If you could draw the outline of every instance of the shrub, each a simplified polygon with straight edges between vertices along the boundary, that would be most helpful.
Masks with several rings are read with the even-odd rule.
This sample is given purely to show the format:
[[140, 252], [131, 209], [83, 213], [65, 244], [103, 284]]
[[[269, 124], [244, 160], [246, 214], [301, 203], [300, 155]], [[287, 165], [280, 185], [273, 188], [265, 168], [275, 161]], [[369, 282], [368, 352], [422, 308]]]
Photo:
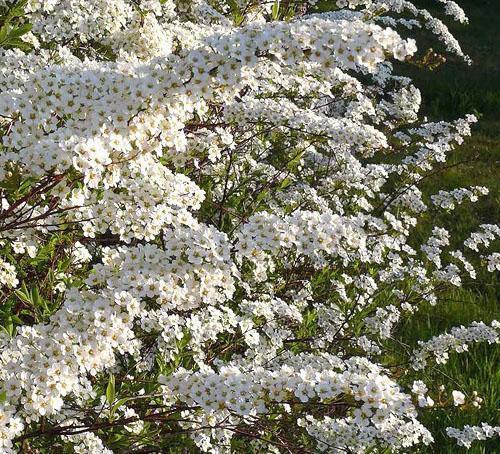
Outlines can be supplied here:
[[[394, 74], [392, 60], [426, 67], [443, 61], [436, 53], [417, 53], [416, 41], [400, 34], [421, 25], [436, 35], [449, 52], [468, 60], [441, 20], [405, 1], [340, 0], [325, 13], [315, 13], [315, 2], [90, 0], [1, 2], [0, 126], [3, 141], [0, 155], [2, 256], [0, 263], [2, 298], [0, 445], [2, 452], [214, 452], [408, 451], [434, 439], [418, 417], [433, 408], [478, 408], [482, 397], [424, 382], [426, 369], [477, 342], [498, 343], [499, 323], [473, 322], [405, 349], [393, 334], [400, 321], [438, 301], [442, 290], [474, 277], [481, 260], [492, 273], [500, 268], [500, 254], [483, 252], [500, 234], [500, 227], [482, 223], [458, 249], [452, 247], [449, 232], [431, 221], [434, 214], [487, 194], [487, 188], [476, 186], [424, 196], [419, 188], [425, 179], [445, 168], [447, 154], [469, 134], [474, 115], [451, 122], [430, 123], [419, 117], [420, 93], [407, 78]], [[448, 435], [464, 445], [497, 434], [499, 429], [484, 423], [481, 427], [449, 428]], [[442, 0], [446, 13], [465, 23], [465, 13], [452, 1]], [[414, 241], [417, 227], [428, 232], [425, 242]]]

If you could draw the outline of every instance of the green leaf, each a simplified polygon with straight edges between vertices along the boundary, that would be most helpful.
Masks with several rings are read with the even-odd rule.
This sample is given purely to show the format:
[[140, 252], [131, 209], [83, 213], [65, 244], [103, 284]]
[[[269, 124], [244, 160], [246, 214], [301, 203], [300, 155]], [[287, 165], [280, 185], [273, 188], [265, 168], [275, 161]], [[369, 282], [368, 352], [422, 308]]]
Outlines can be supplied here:
[[19, 27], [12, 30], [9, 34], [9, 39], [14, 38], [18, 38], [23, 35], [29, 32], [32, 28], [32, 24], [24, 24]]
[[108, 382], [106, 390], [106, 398], [107, 402], [111, 405], [114, 402], [116, 394], [115, 387], [115, 379], [114, 375], [110, 373]]
[[31, 299], [34, 306], [41, 309], [42, 313], [42, 314], [46, 314], [50, 313], [50, 310], [47, 304], [47, 301], [41, 296], [37, 287], [36, 286], [32, 288], [31, 293]]
[[8, 17], [12, 18], [16, 17], [20, 17], [24, 15], [25, 13], [24, 9], [28, 2], [28, 0], [21, 0], [12, 8], [11, 8], [9, 12]]
[[129, 397], [120, 399], [112, 406], [111, 411], [111, 416], [113, 416], [116, 411], [119, 407], [123, 405], [127, 402], [133, 399], [134, 398]]
[[11, 338], [12, 337], [14, 332], [14, 326], [13, 321], [11, 316], [6, 317], [5, 326], [4, 328]]
[[272, 8], [271, 12], [271, 16], [273, 20], [277, 20], [279, 18], [280, 4], [280, 0], [276, 0], [273, 5]]
[[31, 50], [32, 46], [28, 43], [19, 38], [11, 38], [9, 37], [4, 43], [4, 45], [10, 47], [17, 48], [23, 51], [27, 51]]
[[16, 324], [21, 325], [23, 324], [23, 321], [16, 315], [12, 315], [11, 318]]
[[31, 298], [33, 302], [33, 304], [38, 306], [41, 305], [41, 298], [37, 287], [36, 286], [32, 289], [31, 294]]
[[32, 303], [31, 299], [31, 295], [27, 288], [25, 283], [23, 282], [20, 289], [19, 290], [15, 290], [15, 295], [22, 301], [31, 305]]
[[31, 265], [37, 265], [53, 258], [53, 257], [58, 239], [57, 237], [53, 237], [50, 242], [45, 245], [41, 248], [39, 250], [35, 258], [31, 259]]
[[0, 44], [2, 44], [6, 39], [9, 33], [10, 27], [8, 23], [6, 23], [1, 27], [0, 28]]
[[239, 5], [237, 1], [233, 0], [228, 0], [227, 2], [230, 8], [231, 13], [233, 17], [233, 19], [236, 25], [240, 25], [243, 22], [244, 18]]

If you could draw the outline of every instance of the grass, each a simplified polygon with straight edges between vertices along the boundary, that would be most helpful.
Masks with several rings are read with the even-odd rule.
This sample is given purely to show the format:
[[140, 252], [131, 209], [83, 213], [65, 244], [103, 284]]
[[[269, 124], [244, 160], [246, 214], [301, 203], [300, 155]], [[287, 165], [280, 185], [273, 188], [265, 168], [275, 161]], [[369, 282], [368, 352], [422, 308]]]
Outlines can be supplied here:
[[[450, 22], [443, 13], [442, 5], [436, 0], [413, 0], [416, 5], [427, 9], [446, 23], [466, 54], [472, 58], [473, 64], [469, 66], [459, 58], [448, 55], [439, 43], [427, 33], [421, 33], [416, 42], [423, 55], [429, 47], [446, 56], [447, 62], [430, 72], [403, 63], [396, 66], [397, 73], [410, 76], [423, 95], [422, 114], [434, 121], [456, 119], [473, 112], [481, 120], [473, 129], [473, 135], [450, 156], [448, 164], [462, 163], [426, 181], [423, 191], [429, 194], [464, 186], [479, 185], [489, 187], [490, 194], [476, 203], [459, 207], [450, 214], [429, 220], [433, 224], [441, 226], [449, 230], [455, 239], [453, 246], [459, 247], [463, 240], [482, 223], [498, 223], [500, 219], [500, 36], [498, 32], [498, 19], [500, 15], [500, 0], [455, 0], [465, 10], [470, 21], [468, 25]], [[468, 394], [476, 390], [484, 400], [482, 408], [473, 412], [456, 409], [437, 409], [422, 416], [422, 421], [435, 436], [435, 444], [417, 451], [424, 453], [455, 453], [485, 454], [500, 453], [497, 440], [475, 443], [469, 451], [457, 446], [455, 441], [445, 436], [445, 429], [450, 426], [460, 428], [467, 424], [476, 425], [485, 422], [499, 426], [500, 388], [500, 350], [497, 346], [479, 345], [472, 348], [469, 353], [452, 355], [446, 365], [425, 370], [429, 383], [442, 384], [450, 394], [454, 388]], [[494, 275], [485, 270], [479, 272], [476, 281], [466, 283], [463, 288], [448, 291], [440, 299], [437, 305], [424, 308], [399, 328], [399, 339], [412, 347], [419, 340], [425, 340], [442, 333], [453, 326], [466, 325], [475, 320], [487, 322], [500, 318], [498, 274]], [[319, 6], [328, 11], [330, 2], [326, 0]]]
[[[474, 64], [469, 66], [453, 58], [432, 72], [409, 68], [401, 68], [421, 90], [424, 98], [423, 111], [431, 120], [454, 119], [469, 113], [474, 113], [480, 117], [480, 121], [474, 129], [472, 137], [451, 156], [450, 164], [468, 160], [467, 163], [453, 168], [428, 181], [423, 189], [430, 193], [443, 189], [472, 185], [482, 185], [490, 188], [490, 195], [475, 204], [471, 204], [454, 211], [451, 216], [434, 219], [435, 223], [449, 229], [456, 238], [462, 240], [481, 223], [498, 223], [500, 200], [499, 170], [500, 152], [500, 36], [497, 21], [500, 16], [500, 3], [496, 0], [457, 0], [469, 16], [470, 24], [466, 26], [457, 24], [449, 27], [461, 44], [464, 51], [472, 57]], [[476, 389], [484, 400], [482, 408], [473, 412], [465, 412], [458, 410], [437, 410], [424, 416], [422, 421], [434, 434], [436, 441], [430, 448], [420, 451], [428, 453], [455, 453], [466, 452], [443, 434], [447, 426], [459, 427], [487, 422], [493, 425], [499, 425], [500, 383], [500, 353], [498, 347], [482, 345], [472, 348], [469, 353], [453, 355], [445, 366], [426, 371], [434, 381], [444, 385], [448, 391], [458, 389], [468, 393]], [[498, 298], [500, 291], [497, 276], [481, 270], [475, 283], [467, 283], [464, 288], [446, 292], [436, 306], [425, 309], [401, 327], [400, 335], [404, 342], [413, 345], [420, 339], [427, 339], [453, 326], [467, 324], [474, 320], [490, 321], [500, 317]], [[497, 440], [475, 443], [468, 453], [481, 454], [500, 452]], [[439, 6], [436, 1], [422, 1], [418, 3], [437, 14]], [[439, 51], [439, 47], [433, 42], [430, 46]]]

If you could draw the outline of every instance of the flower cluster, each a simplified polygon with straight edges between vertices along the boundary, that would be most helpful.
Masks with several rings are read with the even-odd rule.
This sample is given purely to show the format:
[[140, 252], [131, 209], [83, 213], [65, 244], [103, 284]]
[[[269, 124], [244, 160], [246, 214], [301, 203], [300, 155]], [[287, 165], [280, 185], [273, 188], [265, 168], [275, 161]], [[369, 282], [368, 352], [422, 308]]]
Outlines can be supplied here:
[[[383, 374], [377, 366], [361, 358], [353, 358], [344, 363], [339, 358], [325, 356], [321, 357], [302, 355], [298, 357], [290, 357], [285, 365], [277, 365], [271, 370], [259, 367], [247, 373], [239, 367], [229, 365], [221, 368], [217, 374], [212, 371], [192, 373], [182, 370], [168, 377], [160, 377], [165, 401], [171, 403], [180, 398], [194, 409], [185, 412], [185, 418], [197, 413], [199, 408], [206, 414], [198, 424], [209, 423], [213, 428], [206, 431], [208, 436], [217, 437], [217, 426], [224, 425], [225, 421], [235, 424], [237, 418], [249, 419], [253, 416], [268, 412], [277, 407], [289, 407], [314, 402], [318, 405], [340, 405], [340, 399], [353, 399], [360, 405], [348, 417], [336, 419], [327, 417], [319, 421], [311, 415], [296, 422], [317, 440], [319, 449], [329, 446], [363, 450], [372, 445], [397, 446], [407, 447], [420, 442], [429, 443], [432, 439], [428, 431], [416, 421], [414, 408], [409, 397], [401, 392], [396, 384]], [[406, 428], [404, 434], [399, 433], [402, 426]]]
[[500, 342], [500, 323], [497, 321], [493, 321], [490, 327], [482, 322], [474, 322], [470, 325], [466, 327], [462, 326], [452, 328], [449, 333], [444, 334], [434, 337], [427, 341], [419, 341], [419, 347], [413, 352], [414, 358], [413, 368], [422, 369], [426, 366], [429, 357], [433, 357], [436, 362], [442, 364], [448, 361], [450, 350], [460, 353], [468, 350], [469, 344], [481, 342], [486, 342], [491, 344]]
[[463, 243], [466, 247], [474, 251], [478, 251], [480, 245], [487, 247], [497, 238], [500, 237], [500, 225], [482, 224], [477, 232], [472, 233], [468, 239]]
[[486, 423], [483, 423], [479, 426], [473, 426], [467, 425], [462, 429], [460, 429], [449, 427], [446, 430], [447, 437], [448, 436], [456, 439], [458, 445], [470, 448], [474, 441], [483, 440], [500, 436], [500, 427], [494, 427]]
[[442, 208], [451, 210], [454, 209], [457, 204], [461, 204], [465, 200], [469, 200], [472, 202], [476, 202], [479, 196], [483, 195], [487, 195], [489, 192], [487, 188], [483, 187], [476, 186], [469, 188], [463, 188], [455, 189], [451, 191], [440, 191], [436, 194], [431, 197], [433, 204], [438, 206]]
[[426, 406], [432, 407], [434, 404], [434, 400], [430, 396], [426, 395], [428, 391], [428, 388], [423, 381], [419, 380], [413, 382], [412, 388], [412, 392], [416, 395], [418, 402], [419, 407], [428, 407]]
[[1, 259], [0, 260], [0, 284], [10, 287], [15, 287], [18, 285], [19, 281], [17, 277], [16, 270], [15, 266]]

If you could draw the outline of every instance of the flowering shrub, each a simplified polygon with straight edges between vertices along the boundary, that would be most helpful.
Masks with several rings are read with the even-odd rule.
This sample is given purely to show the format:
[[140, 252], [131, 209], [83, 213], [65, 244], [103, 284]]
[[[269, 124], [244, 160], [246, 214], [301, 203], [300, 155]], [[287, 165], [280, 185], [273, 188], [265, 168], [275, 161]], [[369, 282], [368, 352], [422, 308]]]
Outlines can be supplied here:
[[[431, 406], [480, 406], [481, 397], [423, 382], [429, 363], [442, 363], [474, 342], [499, 343], [500, 324], [476, 322], [421, 342], [397, 365], [390, 353], [399, 348], [393, 334], [400, 320], [439, 300], [439, 293], [448, 286], [460, 286], [464, 275], [474, 279], [476, 267], [483, 262], [492, 273], [499, 269], [499, 254], [488, 252], [500, 234], [500, 227], [484, 223], [456, 250], [447, 231], [436, 225], [424, 243], [415, 244], [413, 232], [435, 213], [488, 194], [485, 187], [469, 187], [423, 196], [421, 182], [444, 166], [449, 152], [469, 134], [474, 115], [451, 122], [429, 123], [419, 117], [420, 91], [406, 78], [394, 74], [393, 60], [423, 65], [414, 40], [402, 37], [408, 28], [427, 27], [451, 53], [468, 60], [443, 22], [404, 0], [338, 0], [328, 13], [314, 13], [314, 1], [50, 0], [0, 1], [0, 123], [1, 237], [0, 282], [2, 289], [0, 352], [0, 452], [103, 452], [230, 452], [373, 452], [411, 450], [434, 439], [418, 417]], [[449, 428], [448, 435], [465, 446], [500, 432], [486, 423], [481, 427]], [[467, 18], [456, 2], [441, 0], [447, 14], [464, 23]]]

